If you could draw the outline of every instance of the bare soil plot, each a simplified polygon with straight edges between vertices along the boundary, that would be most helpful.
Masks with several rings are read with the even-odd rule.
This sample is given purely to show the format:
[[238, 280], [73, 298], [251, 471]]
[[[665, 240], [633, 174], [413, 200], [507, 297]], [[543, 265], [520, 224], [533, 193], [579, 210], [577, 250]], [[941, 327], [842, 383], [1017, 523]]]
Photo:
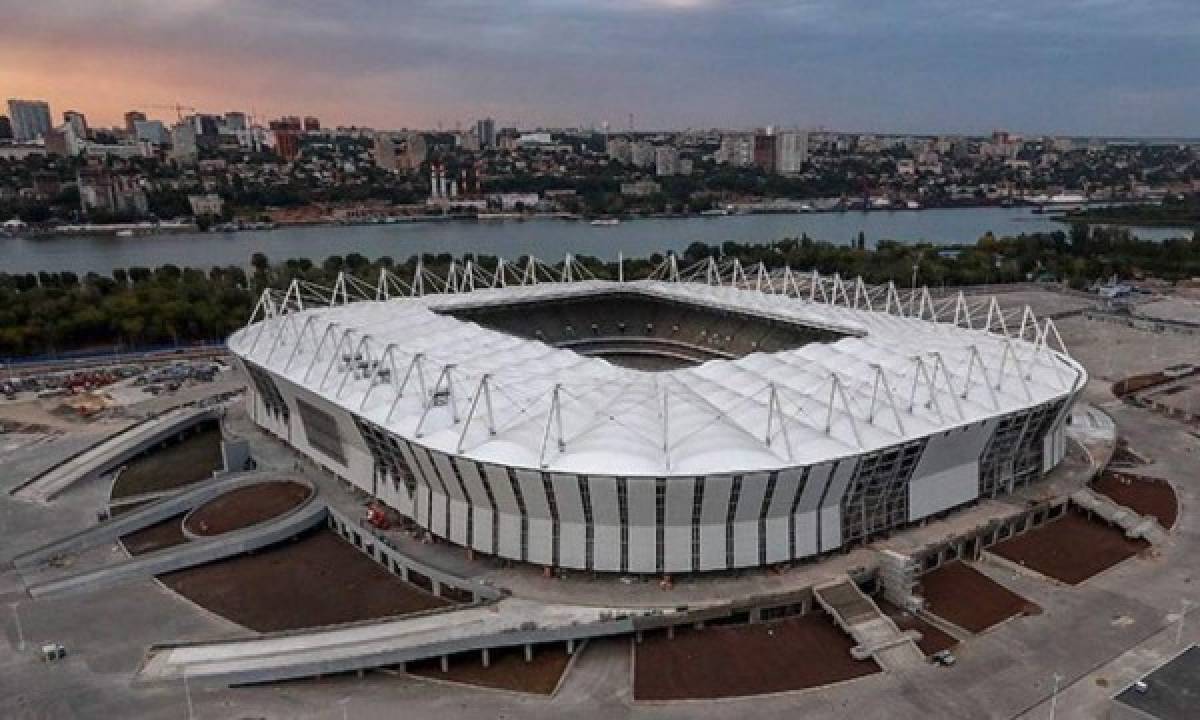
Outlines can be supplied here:
[[270, 481], [234, 489], [215, 498], [195, 510], [187, 519], [187, 529], [197, 535], [208, 536], [217, 535], [250, 526], [281, 515], [303, 503], [310, 496], [310, 489], [298, 483], [287, 481]]
[[129, 553], [134, 556], [170, 547], [184, 543], [187, 539], [182, 530], [182, 513], [130, 534], [121, 537], [121, 541]]
[[1136, 392], [1167, 382], [1168, 378], [1161, 372], [1154, 372], [1140, 375], [1136, 375], [1128, 377], [1113, 384], [1112, 389], [1113, 396], [1121, 397]]
[[1092, 486], [1095, 491], [1105, 495], [1117, 503], [1133, 510], [1141, 515], [1154, 516], [1164, 528], [1169, 529], [1173, 527], [1177, 518], [1178, 510], [1177, 499], [1173, 489], [1168, 482], [1159, 479], [1121, 473], [1106, 472], [1094, 481]]
[[408, 664], [407, 672], [412, 675], [497, 689], [546, 695], [552, 695], [571, 659], [562, 645], [536, 647], [531, 662], [525, 662], [523, 647], [494, 649], [490, 651], [489, 666], [483, 667], [481, 653], [477, 652], [459, 654], [451, 657], [448, 672], [442, 673], [439, 658]]
[[159, 579], [169, 587], [194, 602], [245, 627], [262, 632], [278, 631], [358, 621], [408, 614], [449, 605], [447, 600], [423, 592], [393, 575], [328, 529], [321, 529], [261, 551], [163, 575]]
[[880, 668], [873, 660], [854, 660], [849, 653], [854, 643], [823, 614], [813, 613], [764, 624], [708, 627], [701, 630], [681, 630], [670, 640], [663, 631], [645, 635], [642, 643], [635, 645], [634, 698], [641, 701], [723, 698], [790, 691], [827, 685], [879, 672]]
[[1091, 520], [1080, 511], [1070, 511], [1059, 518], [1034, 529], [990, 547], [989, 551], [1008, 560], [1065, 583], [1075, 585], [1137, 554], [1150, 546], [1146, 541], [1126, 538], [1122, 531], [1099, 520]]
[[182, 441], [150, 452], [129, 462], [114, 483], [111, 497], [115, 499], [151, 492], [158, 492], [175, 489], [209, 478], [222, 464], [220, 444], [221, 434], [218, 426], [214, 423], [194, 432]]
[[997, 583], [981, 573], [958, 561], [944, 565], [921, 577], [917, 593], [926, 600], [926, 608], [932, 613], [969, 632], [980, 633], [997, 624], [1014, 616], [1040, 614], [1040, 607]]
[[876, 598], [876, 603], [884, 614], [888, 615], [902, 631], [914, 630], [921, 633], [921, 639], [917, 641], [918, 648], [928, 657], [943, 650], [951, 649], [957, 645], [958, 641], [953, 637], [927, 621], [892, 604], [882, 598]]

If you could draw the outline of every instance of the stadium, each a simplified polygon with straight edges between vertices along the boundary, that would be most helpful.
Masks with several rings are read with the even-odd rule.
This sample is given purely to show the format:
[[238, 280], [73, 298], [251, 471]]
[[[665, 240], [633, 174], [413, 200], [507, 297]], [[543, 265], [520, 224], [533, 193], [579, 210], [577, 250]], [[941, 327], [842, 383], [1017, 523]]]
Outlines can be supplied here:
[[331, 290], [296, 281], [285, 292], [265, 291], [249, 324], [229, 339], [229, 347], [251, 382], [247, 408], [254, 422], [323, 468], [436, 536], [472, 552], [545, 567], [628, 574], [691, 574], [769, 566], [833, 553], [1031, 484], [1065, 457], [1064, 425], [1074, 397], [1086, 380], [1084, 368], [1067, 355], [1051, 321], [1000, 310], [995, 300], [871, 285], [834, 276], [705, 261], [681, 270], [672, 255], [646, 280], [598, 280], [570, 256], [560, 264], [453, 265], [445, 278], [421, 270], [407, 283], [385, 270], [374, 287], [345, 274]]

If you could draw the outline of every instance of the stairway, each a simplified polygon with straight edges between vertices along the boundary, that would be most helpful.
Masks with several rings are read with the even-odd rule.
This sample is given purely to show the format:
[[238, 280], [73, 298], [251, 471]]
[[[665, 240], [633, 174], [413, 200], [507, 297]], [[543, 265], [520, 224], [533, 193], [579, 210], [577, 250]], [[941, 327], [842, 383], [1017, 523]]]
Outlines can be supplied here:
[[850, 577], [814, 588], [814, 594], [818, 602], [835, 621], [857, 644], [851, 651], [855, 659], [873, 658], [885, 671], [899, 671], [923, 665], [926, 659], [915, 643], [919, 636], [915, 631], [901, 632], [892, 620], [881, 612], [872, 600], [861, 592]]

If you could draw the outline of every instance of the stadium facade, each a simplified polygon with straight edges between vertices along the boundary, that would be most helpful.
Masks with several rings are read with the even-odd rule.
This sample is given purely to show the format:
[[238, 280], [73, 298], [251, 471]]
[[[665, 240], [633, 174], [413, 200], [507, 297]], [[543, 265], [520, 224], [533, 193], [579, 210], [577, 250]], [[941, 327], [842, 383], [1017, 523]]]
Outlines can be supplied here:
[[570, 257], [555, 269], [532, 260], [520, 271], [503, 264], [486, 275], [468, 263], [441, 280], [420, 269], [408, 284], [384, 272], [373, 289], [344, 275], [331, 290], [295, 283], [285, 293], [265, 292], [250, 323], [229, 339], [230, 348], [250, 380], [248, 406], [255, 422], [308, 458], [446, 541], [483, 553], [539, 565], [618, 573], [698, 573], [776, 564], [836, 551], [1038, 480], [1064, 457], [1066, 416], [1086, 373], [1065, 351], [1050, 320], [1039, 321], [1029, 310], [1004, 312], [995, 299], [910, 292], [810, 273], [751, 271], [710, 261], [680, 273], [672, 257], [648, 281], [616, 282], [591, 279]]

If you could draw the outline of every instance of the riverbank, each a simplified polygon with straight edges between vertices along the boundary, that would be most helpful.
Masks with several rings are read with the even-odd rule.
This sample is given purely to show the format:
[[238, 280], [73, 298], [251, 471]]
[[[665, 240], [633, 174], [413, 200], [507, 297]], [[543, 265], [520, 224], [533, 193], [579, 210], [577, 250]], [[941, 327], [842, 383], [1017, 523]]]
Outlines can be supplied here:
[[1064, 222], [1095, 224], [1104, 224], [1118, 226], [1193, 229], [1200, 226], [1200, 196], [1175, 195], [1167, 197], [1161, 202], [1128, 204], [1080, 209], [1069, 214], [1064, 218]]
[[1117, 215], [1109, 215], [1089, 213], [1073, 214], [1068, 213], [1054, 218], [1057, 222], [1069, 225], [1080, 223], [1091, 225], [1098, 225], [1134, 228], [1149, 228], [1191, 230], [1200, 225], [1200, 216], [1176, 219], [1160, 219], [1130, 218]]
[[[357, 253], [369, 257], [405, 258], [414, 254], [491, 255], [514, 259], [524, 255], [561, 259], [567, 252], [614, 261], [619, 253], [632, 257], [685, 249], [695, 241], [718, 247], [727, 242], [762, 244], [802, 236], [840, 246], [853, 245], [861, 232], [869, 249], [886, 240], [907, 244], [970, 245], [989, 232], [998, 237], [1065, 230], [1053, 215], [1035, 215], [1030, 208], [998, 208], [992, 207], [907, 211], [831, 212], [684, 217], [643, 218], [608, 226], [594, 226], [586, 222], [535, 220], [522, 221], [424, 222], [382, 224], [284, 227], [268, 230], [215, 233], [190, 232], [130, 237], [78, 235], [0, 238], [0, 270], [13, 274], [39, 271], [110, 274], [115, 268], [156, 267], [166, 264], [203, 269], [228, 266], [248, 267], [254, 252], [273, 258], [304, 258], [320, 264], [327, 256]], [[1137, 229], [1134, 234], [1157, 241], [1181, 235], [1170, 229]]]
[[[188, 232], [231, 233], [285, 228], [334, 227], [453, 222], [520, 222], [550, 220], [574, 222], [593, 222], [599, 219], [606, 225], [614, 224], [609, 221], [628, 222], [652, 219], [675, 220], [764, 215], [785, 215], [930, 212], [949, 210], [969, 210], [1029, 208], [1037, 215], [1045, 212], [1042, 206], [1020, 200], [954, 203], [932, 206], [910, 203], [882, 205], [865, 204], [860, 200], [847, 203], [839, 198], [820, 198], [807, 200], [768, 200], [730, 203], [721, 208], [692, 212], [629, 212], [611, 217], [558, 211], [550, 212], [520, 212], [512, 211], [479, 213], [358, 215], [342, 217], [335, 215], [307, 215], [302, 218], [292, 218], [282, 215], [268, 222], [239, 220], [203, 227], [194, 221], [154, 221], [123, 223], [22, 226], [19, 231], [0, 232], [0, 236], [40, 237], [70, 235], [119, 235], [123, 233], [146, 235]], [[265, 208], [258, 214], [268, 214]]]

